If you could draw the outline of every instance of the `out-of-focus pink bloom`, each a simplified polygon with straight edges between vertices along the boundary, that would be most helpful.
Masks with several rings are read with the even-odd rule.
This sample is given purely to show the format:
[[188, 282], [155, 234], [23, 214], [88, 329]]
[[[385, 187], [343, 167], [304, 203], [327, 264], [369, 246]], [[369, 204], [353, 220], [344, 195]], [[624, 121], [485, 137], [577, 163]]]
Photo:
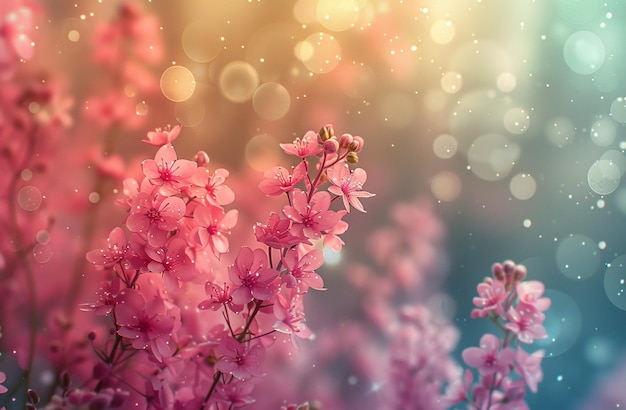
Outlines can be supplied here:
[[459, 378], [451, 383], [446, 387], [445, 393], [441, 399], [442, 404], [445, 409], [455, 404], [462, 403], [468, 400], [468, 394], [471, 387], [473, 383], [473, 375], [471, 370], [467, 369], [466, 368], [463, 379]]
[[333, 185], [328, 188], [329, 192], [342, 198], [345, 209], [350, 212], [350, 204], [356, 209], [362, 212], [366, 212], [359, 198], [368, 198], [376, 195], [362, 190], [363, 186], [366, 181], [367, 177], [366, 171], [361, 168], [357, 168], [351, 172], [347, 163], [340, 162], [335, 165], [326, 171], [330, 182]]
[[225, 169], [219, 168], [211, 175], [207, 169], [203, 167], [199, 167], [191, 178], [192, 185], [189, 188], [190, 196], [206, 199], [209, 204], [216, 206], [222, 206], [227, 205], [233, 202], [235, 198], [235, 194], [229, 186], [225, 184], [226, 179], [230, 173]]
[[473, 304], [479, 309], [473, 309], [470, 317], [475, 318], [479, 317], [484, 318], [492, 311], [501, 316], [504, 314], [503, 305], [502, 305], [508, 294], [505, 289], [504, 283], [499, 280], [491, 278], [486, 278], [484, 282], [480, 283], [477, 287], [478, 297], [473, 297]]
[[516, 357], [516, 369], [518, 372], [524, 379], [530, 390], [536, 394], [538, 385], [543, 379], [543, 374], [541, 364], [544, 354], [543, 350], [536, 351], [530, 355], [518, 346]]
[[299, 182], [303, 180], [306, 175], [306, 170], [304, 162], [302, 162], [293, 168], [291, 175], [283, 166], [277, 166], [270, 168], [264, 172], [263, 180], [260, 182], [259, 187], [262, 192], [269, 196], [278, 196], [293, 189]]
[[283, 263], [288, 272], [287, 276], [282, 274], [281, 278], [287, 281], [287, 287], [294, 287], [299, 290], [299, 293], [305, 293], [309, 287], [318, 290], [324, 290], [324, 286], [323, 279], [314, 271], [323, 265], [324, 261], [322, 250], [314, 249], [304, 254], [299, 248], [290, 248], [283, 258]]
[[158, 128], [154, 131], [147, 132], [147, 139], [141, 140], [149, 145], [158, 146], [162, 146], [167, 144], [171, 144], [178, 136], [182, 127], [179, 125], [172, 127], [168, 126], [164, 128]]
[[294, 289], [286, 289], [276, 295], [274, 299], [273, 312], [277, 320], [273, 326], [274, 330], [283, 333], [291, 335], [291, 340], [294, 347], [298, 348], [296, 337], [304, 339], [309, 339], [312, 335], [312, 333], [306, 324], [302, 295]]
[[143, 122], [143, 117], [136, 114], [136, 101], [117, 90], [112, 90], [103, 96], [97, 97], [92, 97], [87, 101], [85, 101], [84, 108], [86, 117], [93, 119], [99, 125], [104, 128], [109, 128], [116, 124], [120, 124], [129, 129], [135, 129]]
[[7, 392], [9, 390], [3, 385], [2, 385], [6, 380], [6, 375], [4, 372], [0, 371], [0, 394], [3, 394]]
[[108, 315], [113, 309], [118, 302], [118, 297], [120, 290], [121, 282], [118, 277], [110, 281], [102, 282], [100, 288], [96, 293], [98, 300], [92, 303], [85, 303], [80, 305], [81, 311], [93, 311], [95, 315], [101, 316]]
[[547, 334], [543, 325], [542, 324], [545, 318], [544, 314], [536, 309], [531, 305], [521, 303], [515, 307], [511, 307], [507, 312], [507, 317], [510, 322], [506, 324], [505, 328], [515, 333], [520, 342], [530, 344], [536, 339], [543, 339], [547, 338]]
[[159, 186], [159, 192], [163, 195], [174, 195], [179, 193], [181, 188], [190, 184], [189, 179], [195, 172], [197, 167], [196, 163], [192, 161], [182, 159], [178, 160], [176, 152], [173, 146], [169, 144], [161, 147], [157, 152], [154, 160], [144, 160], [142, 163], [142, 169], [144, 173], [153, 185]]
[[119, 335], [132, 340], [132, 344], [135, 349], [144, 349], [149, 347], [157, 359], [161, 360], [165, 356], [171, 356], [171, 352], [167, 344], [170, 332], [175, 328], [176, 317], [172, 312], [167, 311], [162, 298], [155, 296], [146, 301], [143, 295], [135, 289], [125, 289], [119, 297], [119, 302], [115, 308], [115, 317], [117, 322]]
[[216, 390], [216, 394], [215, 398], [216, 402], [226, 404], [228, 408], [238, 408], [246, 406], [255, 402], [255, 400], [251, 395], [252, 391], [254, 388], [254, 384], [248, 381], [235, 380], [227, 384], [219, 384]]
[[269, 267], [267, 255], [262, 249], [257, 249], [253, 250], [248, 247], [242, 247], [239, 252], [233, 264], [229, 266], [229, 277], [231, 281], [236, 287], [232, 292], [232, 299], [235, 304], [243, 305], [254, 299], [267, 300], [271, 298], [278, 288], [278, 271]]
[[324, 191], [317, 191], [308, 202], [306, 193], [298, 188], [291, 191], [291, 201], [292, 205], [288, 205], [283, 208], [283, 214], [293, 222], [292, 229], [292, 233], [297, 236], [304, 236], [310, 239], [320, 239], [323, 233], [331, 229], [338, 223], [341, 218], [341, 214], [329, 210], [331, 199], [329, 194]]
[[14, 2], [6, 7], [0, 8], [0, 78], [10, 76], [19, 60], [30, 60], [34, 54], [34, 49], [32, 41], [30, 37], [30, 33], [34, 26], [33, 12], [32, 8], [20, 2]]
[[316, 155], [322, 152], [322, 148], [318, 140], [317, 135], [314, 131], [309, 131], [301, 138], [303, 139], [297, 138], [292, 143], [286, 144], [280, 144], [280, 146], [284, 151], [285, 153], [303, 158]]
[[223, 287], [213, 282], [208, 282], [205, 286], [206, 293], [210, 298], [199, 303], [198, 308], [204, 310], [210, 309], [211, 310], [216, 311], [223, 307], [227, 306], [231, 310], [236, 313], [243, 311], [243, 305], [238, 305], [233, 303], [230, 287], [226, 282]]
[[486, 334], [481, 337], [480, 343], [480, 347], [470, 347], [463, 350], [462, 355], [464, 361], [470, 366], [478, 369], [479, 373], [484, 376], [497, 372], [505, 375], [509, 373], [509, 366], [515, 361], [515, 351], [508, 347], [500, 350], [500, 341], [494, 334]]
[[261, 376], [263, 373], [261, 367], [265, 354], [265, 349], [261, 343], [255, 340], [243, 343], [229, 336], [223, 338], [220, 344], [216, 349], [216, 353], [221, 356], [214, 367], [227, 375], [231, 375], [240, 380], [244, 380], [254, 376]]
[[504, 394], [498, 398], [497, 402], [492, 402], [491, 410], [530, 410], [524, 399], [526, 392], [526, 385], [524, 380], [518, 380], [512, 381], [509, 377], [505, 377], [501, 384]]
[[221, 254], [228, 252], [229, 248], [229, 241], [227, 236], [236, 224], [238, 219], [238, 210], [230, 210], [226, 213], [219, 207], [213, 205], [205, 206], [200, 205], [194, 210], [193, 219], [197, 226], [190, 231], [190, 236], [197, 243], [204, 247], [209, 246], [217, 258]]
[[150, 245], [156, 247], [161, 246], [165, 243], [169, 232], [178, 228], [178, 222], [184, 215], [186, 210], [186, 206], [183, 200], [178, 197], [167, 197], [157, 194], [150, 194], [143, 192], [139, 192], [136, 198], [126, 221], [127, 226], [130, 231], [138, 233], [146, 237]]
[[290, 219], [281, 219], [279, 215], [272, 212], [269, 217], [267, 225], [257, 222], [254, 227], [254, 231], [257, 241], [265, 244], [270, 247], [279, 249], [284, 248], [288, 248], [304, 242], [309, 242], [305, 239], [294, 235], [290, 233], [291, 223]]
[[542, 312], [547, 310], [551, 304], [550, 298], [542, 298], [545, 288], [543, 283], [539, 281], [525, 281], [517, 284], [516, 289], [520, 303], [531, 305], [538, 310]]

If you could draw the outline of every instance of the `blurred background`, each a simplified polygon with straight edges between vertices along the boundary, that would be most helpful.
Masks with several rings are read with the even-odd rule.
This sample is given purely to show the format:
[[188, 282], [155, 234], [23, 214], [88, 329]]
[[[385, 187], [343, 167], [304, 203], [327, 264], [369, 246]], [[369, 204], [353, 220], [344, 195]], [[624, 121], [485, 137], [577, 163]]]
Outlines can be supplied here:
[[[354, 223], [345, 239], [348, 245], [325, 269], [329, 291], [311, 296], [311, 306], [343, 298], [345, 291], [339, 279], [348, 263], [367, 263], [367, 251], [358, 245], [359, 238], [385, 223], [394, 204], [420, 198], [447, 230], [437, 270], [435, 303], [462, 333], [454, 357], [465, 347], [477, 344], [481, 334], [493, 330], [491, 323], [468, 319], [477, 284], [490, 273], [491, 263], [508, 259], [527, 265], [530, 279], [543, 280], [553, 304], [545, 323], [550, 338], [535, 344], [546, 351], [543, 382], [528, 401], [532, 409], [577, 408], [606, 393], [606, 378], [623, 381], [626, 307], [626, 244], [621, 227], [626, 217], [626, 188], [620, 181], [626, 170], [626, 48], [626, 3], [616, 0], [308, 0], [286, 1], [250, 0], [142, 0], [134, 3], [154, 20], [146, 26], [146, 48], [160, 56], [129, 69], [139, 85], [122, 87], [136, 121], [109, 147], [129, 161], [153, 154], [139, 142], [147, 130], [178, 122], [185, 127], [176, 145], [180, 156], [190, 157], [201, 148], [209, 154], [211, 161], [256, 182], [264, 169], [286, 160], [275, 147], [329, 122], [337, 132], [363, 136], [366, 144], [359, 163], [368, 173], [367, 190], [378, 195], [365, 203], [368, 215], [350, 215]], [[71, 116], [78, 119], [95, 106], [90, 97], [114, 88], [117, 80], [93, 64], [94, 59], [106, 59], [106, 37], [96, 41], [99, 25], [116, 18], [119, 2], [110, 0], [45, 1], [35, 34], [36, 57], [24, 67], [59, 80], [74, 100]], [[89, 121], [76, 122], [71, 134], [86, 141], [102, 137]], [[313, 331], [322, 331], [325, 319], [311, 317]], [[162, 49], [153, 50], [150, 27], [162, 42]], [[622, 391], [610, 408], [626, 405]], [[433, 294], [430, 290], [418, 296], [425, 303]], [[359, 384], [350, 378], [346, 390]]]

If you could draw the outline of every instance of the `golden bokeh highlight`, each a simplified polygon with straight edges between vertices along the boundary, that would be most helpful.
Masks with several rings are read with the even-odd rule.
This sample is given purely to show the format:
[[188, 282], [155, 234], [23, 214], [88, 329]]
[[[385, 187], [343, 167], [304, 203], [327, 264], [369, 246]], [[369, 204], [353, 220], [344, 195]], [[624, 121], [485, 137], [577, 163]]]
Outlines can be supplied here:
[[354, 0], [320, 0], [317, 2], [316, 15], [319, 23], [327, 29], [336, 32], [348, 30], [353, 27], [358, 20], [359, 16], [359, 4]]
[[432, 178], [430, 186], [432, 193], [437, 200], [444, 202], [451, 202], [457, 199], [460, 194], [462, 185], [461, 180], [456, 173], [449, 171], [441, 171]]
[[261, 117], [268, 120], [277, 120], [283, 117], [288, 111], [291, 104], [291, 99], [288, 91], [283, 85], [273, 82], [268, 82], [258, 87], [253, 95], [252, 102], [255, 112]]
[[175, 65], [166, 69], [161, 76], [160, 83], [161, 90], [164, 96], [170, 100], [176, 102], [184, 101], [190, 98], [194, 93], [196, 85], [196, 81], [192, 72], [184, 66]]
[[452, 22], [448, 20], [436, 20], [431, 27], [430, 33], [431, 37], [435, 43], [443, 45], [449, 43], [453, 40], [456, 33], [456, 30]]
[[215, 32], [212, 26], [203, 21], [196, 21], [187, 25], [182, 33], [181, 40], [183, 50], [188, 57], [192, 60], [199, 63], [206, 63], [211, 61], [216, 58], [219, 53], [223, 50], [223, 42], [220, 34]]
[[327, 33], [319, 32], [310, 35], [304, 40], [296, 45], [295, 52], [296, 56], [305, 66], [311, 72], [317, 74], [322, 74], [327, 73], [335, 69], [341, 60], [341, 47], [335, 37]]
[[255, 68], [247, 62], [241, 61], [233, 61], [226, 65], [221, 71], [219, 79], [219, 88], [224, 97], [233, 102], [238, 103], [248, 101], [252, 96], [259, 84], [259, 76]]
[[206, 110], [204, 104], [200, 98], [194, 96], [187, 100], [176, 104], [175, 103], [174, 111], [176, 120], [183, 125], [189, 127], [194, 127], [200, 125], [206, 116]]
[[273, 137], [267, 134], [260, 134], [251, 138], [246, 145], [245, 150], [245, 156], [247, 164], [253, 169], [257, 171], [262, 172], [279, 163], [281, 159], [280, 153], [274, 149], [279, 142]]

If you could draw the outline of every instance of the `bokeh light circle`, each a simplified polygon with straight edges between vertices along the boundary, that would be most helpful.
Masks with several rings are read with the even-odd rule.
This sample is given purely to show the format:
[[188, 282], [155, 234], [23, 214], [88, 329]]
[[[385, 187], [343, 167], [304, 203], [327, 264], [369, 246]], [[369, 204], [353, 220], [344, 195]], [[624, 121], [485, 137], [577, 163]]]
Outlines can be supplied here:
[[516, 77], [511, 73], [506, 72], [499, 75], [496, 80], [496, 85], [499, 90], [506, 93], [513, 91], [516, 87], [517, 83]]
[[626, 99], [622, 97], [618, 97], [611, 105], [610, 110], [610, 115], [613, 120], [619, 123], [626, 123]]
[[590, 130], [590, 137], [593, 143], [597, 146], [604, 147], [608, 146], [612, 144], [616, 137], [617, 131], [615, 122], [612, 119], [604, 117], [606, 118], [601, 118], [594, 122]]
[[431, 192], [437, 200], [444, 202], [451, 202], [457, 199], [461, 191], [462, 182], [458, 175], [451, 171], [441, 171], [434, 176], [431, 181]]
[[246, 145], [245, 150], [245, 155], [246, 161], [251, 168], [257, 171], [262, 172], [280, 162], [280, 155], [274, 148], [279, 142], [273, 137], [267, 134], [260, 134], [251, 138]]
[[621, 255], [608, 264], [604, 276], [604, 290], [610, 302], [618, 308], [626, 311], [626, 255]]
[[341, 60], [341, 47], [335, 37], [326, 33], [318, 32], [310, 35], [304, 40], [296, 45], [296, 56], [305, 66], [311, 72], [317, 74], [322, 74], [327, 73], [335, 69]]
[[184, 66], [175, 65], [166, 69], [161, 75], [160, 84], [161, 90], [164, 96], [170, 100], [176, 102], [184, 101], [190, 98], [194, 93], [196, 85], [196, 81], [192, 72]]
[[512, 134], [522, 134], [527, 131], [530, 125], [530, 116], [527, 111], [522, 108], [516, 107], [507, 110], [504, 116], [503, 123], [506, 130]]
[[261, 117], [268, 120], [276, 120], [281, 118], [289, 111], [291, 100], [288, 90], [282, 85], [274, 82], [270, 82], [261, 85], [256, 90], [253, 95], [252, 101], [255, 112]]
[[440, 83], [443, 90], [444, 91], [449, 94], [453, 94], [458, 92], [461, 90], [463, 81], [462, 80], [462, 76], [457, 72], [453, 71], [449, 71], [442, 76]]
[[316, 12], [316, 16], [320, 24], [330, 31], [343, 31], [352, 28], [359, 18], [359, 5], [357, 1], [353, 0], [319, 0], [317, 3]]
[[450, 20], [436, 20], [431, 27], [430, 33], [431, 37], [435, 43], [440, 44], [447, 44], [451, 42], [454, 38], [456, 30], [453, 24]]
[[176, 103], [174, 109], [176, 120], [183, 125], [189, 127], [195, 127], [201, 124], [206, 115], [206, 109], [203, 100], [194, 96], [187, 100], [179, 103]]
[[545, 350], [545, 357], [554, 357], [562, 354], [566, 352], [576, 343], [580, 336], [582, 328], [582, 315], [579, 306], [573, 298], [560, 291], [552, 289], [547, 289], [543, 295], [551, 299], [551, 304], [549, 309], [545, 313], [545, 318], [543, 325], [548, 335], [548, 339], [539, 339], [534, 341], [534, 347]]
[[600, 258], [595, 241], [583, 234], [571, 234], [559, 242], [556, 253], [556, 259], [557, 265], [561, 273], [566, 277], [573, 280], [581, 280], [588, 279], [596, 273], [600, 264]]
[[566, 117], [556, 117], [549, 121], [546, 126], [545, 133], [549, 142], [558, 147], [561, 148], [566, 145], [573, 143], [576, 135], [576, 130], [570, 119]]
[[510, 182], [510, 191], [512, 195], [516, 198], [520, 200], [527, 200], [531, 198], [535, 195], [537, 187], [536, 180], [529, 174], [522, 173], [514, 175]]
[[622, 152], [615, 150], [609, 150], [604, 152], [600, 159], [609, 161], [616, 165], [619, 169], [622, 177], [626, 172], [626, 156]]
[[604, 44], [600, 38], [592, 32], [588, 31], [578, 31], [569, 36], [564, 45], [563, 50], [563, 56], [568, 67], [577, 74], [587, 75], [596, 72], [604, 64], [606, 53]]
[[447, 159], [452, 158], [456, 154], [458, 146], [457, 140], [451, 135], [447, 134], [440, 134], [433, 142], [433, 150], [437, 157], [443, 159]]
[[199, 63], [206, 63], [212, 61], [223, 49], [223, 42], [220, 34], [215, 32], [216, 28], [212, 25], [206, 23], [205, 21], [200, 20], [188, 24], [183, 31], [181, 38], [182, 47], [186, 55], [192, 60]]
[[233, 102], [238, 103], [248, 101], [252, 96], [259, 84], [259, 77], [257, 72], [253, 66], [243, 61], [233, 61], [226, 65], [221, 71], [219, 79], [219, 88], [224, 97]]
[[621, 173], [620, 169], [616, 164], [609, 160], [602, 159], [595, 162], [589, 169], [587, 177], [588, 183], [591, 189], [599, 195], [607, 195], [615, 191], [619, 186], [621, 179]]
[[498, 134], [486, 134], [479, 137], [473, 142], [468, 151], [468, 161], [473, 173], [480, 178], [487, 181], [495, 181], [506, 177], [512, 169], [520, 154], [520, 150], [517, 144], [513, 143], [507, 138]]
[[52, 248], [47, 244], [41, 244], [39, 243], [34, 246], [33, 251], [33, 257], [35, 261], [42, 264], [46, 263], [50, 261], [53, 255]]
[[20, 189], [17, 195], [17, 200], [18, 204], [23, 210], [28, 211], [34, 211], [38, 209], [41, 205], [43, 198], [41, 191], [37, 187], [28, 185]]

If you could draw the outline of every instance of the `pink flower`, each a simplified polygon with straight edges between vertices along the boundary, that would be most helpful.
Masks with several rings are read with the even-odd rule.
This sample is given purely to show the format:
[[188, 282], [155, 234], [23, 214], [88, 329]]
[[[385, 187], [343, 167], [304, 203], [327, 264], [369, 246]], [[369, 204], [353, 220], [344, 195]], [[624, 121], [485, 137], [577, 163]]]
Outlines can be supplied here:
[[128, 216], [126, 223], [129, 230], [146, 236], [148, 241], [151, 246], [161, 246], [165, 243], [169, 232], [178, 228], [178, 222], [184, 215], [186, 210], [186, 206], [183, 200], [178, 197], [167, 197], [157, 194], [150, 194], [143, 192], [139, 192], [134, 202], [131, 212]]
[[3, 385], [2, 385], [6, 380], [6, 375], [4, 372], [0, 371], [0, 394], [3, 394], [7, 392], [9, 390]]
[[270, 247], [279, 249], [284, 248], [288, 248], [304, 242], [309, 242], [305, 239], [294, 235], [290, 233], [291, 223], [290, 219], [281, 219], [280, 216], [272, 212], [269, 217], [267, 226], [257, 222], [254, 227], [254, 231], [257, 241], [265, 244]]
[[13, 72], [15, 64], [21, 59], [26, 60], [30, 60], [34, 54], [34, 48], [30, 37], [30, 33], [34, 26], [33, 11], [30, 7], [16, 3], [13, 9], [4, 10], [0, 10], [0, 78], [9, 76]]
[[288, 281], [287, 286], [292, 287], [296, 287], [300, 293], [305, 293], [309, 287], [318, 290], [324, 290], [324, 285], [323, 280], [314, 270], [322, 266], [324, 260], [322, 251], [315, 249], [304, 254], [297, 248], [290, 248], [283, 258], [283, 263], [289, 274], [281, 277]]
[[235, 198], [235, 194], [229, 186], [225, 184], [226, 178], [230, 175], [226, 169], [220, 168], [216, 170], [211, 176], [205, 167], [199, 167], [191, 178], [191, 182], [190, 191], [191, 195], [200, 198], [205, 198], [209, 204], [216, 206], [222, 206], [227, 205], [233, 202]]
[[468, 394], [471, 387], [473, 383], [473, 377], [472, 373], [469, 369], [465, 369], [464, 378], [455, 380], [446, 387], [445, 393], [441, 400], [444, 407], [447, 408], [455, 404], [464, 402], [468, 400]]
[[518, 372], [524, 379], [530, 390], [534, 393], [536, 393], [538, 384], [543, 380], [543, 373], [541, 367], [541, 363], [544, 356], [544, 351], [540, 350], [535, 352], [530, 355], [518, 346], [516, 357], [517, 364], [516, 365], [516, 369]]
[[251, 395], [254, 385], [248, 381], [241, 381], [235, 380], [226, 384], [220, 383], [216, 390], [216, 402], [226, 404], [228, 409], [240, 408], [246, 406], [255, 402], [255, 399]]
[[175, 149], [172, 145], [168, 144], [161, 147], [157, 152], [154, 160], [144, 160], [142, 163], [142, 170], [152, 184], [160, 187], [158, 192], [162, 195], [174, 195], [179, 193], [182, 187], [189, 185], [189, 178], [195, 173], [197, 166], [195, 162], [187, 160], [178, 160]]
[[[335, 226], [328, 230], [324, 238], [323, 245], [324, 247], [332, 249], [336, 252], [340, 252], [342, 248], [345, 243], [338, 235], [345, 233], [349, 227], [348, 223], [340, 219], [335, 225]], [[336, 213], [342, 218], [348, 211], [343, 210]]]
[[306, 170], [304, 162], [301, 162], [293, 169], [291, 175], [286, 169], [281, 166], [278, 166], [270, 168], [264, 172], [264, 179], [260, 182], [259, 187], [262, 192], [269, 196], [278, 196], [293, 189], [299, 182], [303, 180], [306, 175]]
[[531, 305], [539, 311], [545, 311], [551, 306], [551, 300], [548, 298], [542, 298], [545, 288], [543, 283], [539, 281], [525, 281], [517, 284], [516, 289], [518, 297], [520, 302], [529, 305]]
[[507, 317], [510, 322], [506, 324], [506, 328], [516, 334], [520, 342], [530, 344], [536, 339], [543, 339], [547, 338], [547, 334], [542, 324], [545, 317], [545, 315], [532, 306], [520, 302], [517, 307], [511, 307], [507, 313]]
[[203, 247], [209, 246], [217, 258], [221, 254], [228, 252], [229, 248], [229, 243], [227, 235], [236, 224], [238, 219], [238, 210], [229, 210], [225, 215], [222, 208], [216, 206], [210, 205], [208, 206], [199, 206], [194, 210], [193, 217], [197, 226], [190, 231], [190, 236], [197, 243]]
[[155, 131], [151, 131], [147, 133], [147, 139], [141, 141], [151, 145], [156, 146], [160, 146], [164, 145], [169, 144], [177, 138], [181, 129], [180, 124], [173, 127], [168, 126], [162, 129], [158, 127]]
[[101, 266], [106, 269], [110, 268], [126, 259], [128, 265], [132, 265], [132, 268], [139, 268], [142, 263], [137, 263], [137, 259], [131, 249], [130, 244], [127, 239], [124, 230], [119, 227], [115, 227], [109, 234], [107, 238], [107, 245], [106, 249], [100, 249], [89, 251], [86, 255], [86, 259], [94, 265]]
[[242, 247], [239, 252], [233, 264], [229, 266], [229, 278], [236, 287], [232, 292], [232, 299], [235, 304], [243, 305], [254, 299], [266, 300], [270, 299], [277, 289], [277, 285], [278, 271], [269, 267], [266, 253], [260, 249], [253, 250], [248, 247]]
[[508, 294], [505, 289], [504, 283], [496, 279], [490, 278], [486, 278], [484, 282], [480, 283], [477, 287], [477, 291], [480, 297], [473, 297], [473, 304], [479, 308], [472, 310], [471, 315], [472, 318], [480, 317], [484, 318], [492, 311], [502, 316], [504, 313], [502, 304], [506, 298]]
[[215, 283], [209, 282], [205, 285], [206, 293], [210, 298], [199, 303], [198, 308], [202, 310], [207, 310], [209, 309], [215, 311], [219, 310], [222, 306], [228, 306], [233, 312], [237, 313], [243, 311], [243, 305], [238, 305], [233, 303], [232, 297], [229, 285], [225, 283], [223, 287], [222, 287]]
[[492, 374], [496, 372], [506, 375], [509, 371], [509, 367], [515, 359], [515, 351], [508, 347], [500, 350], [500, 341], [494, 334], [486, 334], [481, 337], [480, 343], [480, 347], [470, 347], [463, 350], [462, 356], [467, 365], [478, 369], [479, 373], [484, 376]]
[[277, 294], [274, 299], [273, 312], [277, 320], [273, 326], [274, 330], [282, 333], [291, 335], [291, 340], [294, 347], [298, 348], [296, 337], [304, 339], [309, 339], [312, 335], [312, 333], [306, 324], [302, 295], [294, 289], [287, 289]]
[[265, 349], [259, 341], [241, 342], [229, 336], [223, 338], [220, 344], [216, 349], [216, 353], [221, 356], [214, 367], [226, 374], [229, 374], [240, 380], [244, 380], [254, 376], [262, 376], [261, 365], [265, 355]]
[[197, 275], [194, 265], [185, 252], [186, 242], [182, 239], [178, 237], [172, 237], [163, 247], [157, 248], [146, 247], [146, 253], [151, 260], [147, 267], [150, 272], [158, 273], [162, 273], [165, 284], [170, 289], [179, 289], [179, 281], [192, 281]]
[[351, 172], [348, 163], [340, 162], [326, 170], [330, 183], [333, 185], [328, 188], [329, 192], [342, 198], [345, 209], [350, 212], [350, 204], [356, 209], [362, 212], [366, 212], [361, 203], [359, 198], [368, 198], [376, 195], [362, 190], [363, 185], [366, 181], [367, 177], [366, 171], [361, 168], [357, 168]]
[[96, 293], [98, 297], [98, 301], [91, 303], [85, 303], [80, 305], [80, 311], [93, 311], [95, 315], [101, 316], [108, 315], [113, 309], [118, 302], [118, 298], [120, 290], [121, 282], [119, 278], [115, 278], [111, 281], [102, 282], [100, 288]]
[[316, 192], [312, 197], [309, 203], [307, 199], [307, 194], [298, 188], [291, 191], [291, 201], [292, 205], [288, 205], [283, 208], [283, 212], [286, 217], [293, 221], [292, 229], [292, 233], [297, 236], [304, 236], [310, 239], [320, 239], [323, 233], [333, 228], [341, 219], [341, 215], [333, 211], [328, 210], [331, 200], [330, 196], [327, 192], [323, 191]]
[[284, 151], [285, 153], [303, 158], [316, 155], [323, 151], [318, 141], [317, 134], [313, 131], [308, 131], [301, 139], [297, 138], [290, 144], [280, 144], [280, 146]]
[[120, 297], [119, 303], [115, 306], [115, 318], [119, 327], [118, 334], [132, 340], [132, 346], [136, 349], [144, 349], [148, 347], [160, 362], [164, 356], [172, 356], [167, 343], [170, 333], [174, 328], [176, 320], [176, 315], [166, 309], [162, 298], [156, 295], [147, 302], [141, 293], [134, 289], [125, 289]]

